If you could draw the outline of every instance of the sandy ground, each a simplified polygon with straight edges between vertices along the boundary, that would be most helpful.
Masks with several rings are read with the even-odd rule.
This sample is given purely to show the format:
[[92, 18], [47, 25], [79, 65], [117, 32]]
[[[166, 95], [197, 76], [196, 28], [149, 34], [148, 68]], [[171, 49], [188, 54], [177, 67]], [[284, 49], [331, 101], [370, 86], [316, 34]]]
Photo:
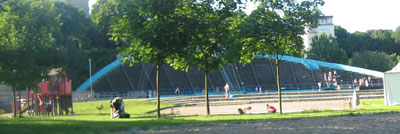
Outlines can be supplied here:
[[[130, 130], [121, 133], [150, 134], [220, 134], [224, 133], [231, 134], [256, 134], [271, 133], [300, 134], [304, 133], [343, 134], [372, 134], [383, 133], [387, 134], [398, 133], [400, 132], [400, 113], [388, 113], [384, 114], [369, 114], [349, 116], [341, 116], [325, 117], [284, 120], [256, 121], [246, 121], [239, 123], [225, 123], [203, 124], [191, 125], [169, 126], [146, 130], [137, 128], [133, 128]], [[294, 112], [308, 110], [328, 109], [335, 110], [348, 109], [350, 104], [346, 101], [322, 101], [318, 102], [305, 102], [283, 103], [283, 112]], [[265, 108], [265, 104], [250, 104], [248, 105], [224, 106], [211, 106], [211, 114], [237, 114], [237, 108], [244, 106], [254, 106], [253, 113], [259, 113], [266, 112]], [[178, 115], [204, 115], [205, 111], [205, 106], [201, 107], [189, 107], [175, 108], [174, 111]], [[165, 113], [171, 113], [170, 109], [165, 110], [161, 112]], [[271, 104], [277, 107], [277, 104]]]
[[[283, 103], [282, 105], [283, 109], [282, 107], [284, 113], [295, 112], [300, 112], [306, 110], [339, 110], [348, 109], [350, 108], [349, 101], [346, 101], [342, 100], [340, 101], [327, 101], [305, 102], [299, 102]], [[218, 106], [210, 106], [210, 114], [212, 115], [227, 114], [238, 114], [238, 108], [246, 107], [251, 106], [252, 108], [253, 109], [249, 112], [255, 114], [263, 113], [267, 113], [266, 108], [266, 104], [264, 103], [261, 103], [257, 104], [236, 105]], [[177, 116], [198, 115], [205, 115], [206, 113], [206, 107], [204, 106], [196, 106], [194, 107], [178, 107], [171, 109], [166, 109], [161, 111], [162, 114], [173, 114]], [[268, 104], [274, 106], [277, 110], [278, 113], [279, 111], [279, 104], [277, 103], [272, 103]]]
[[261, 121], [257, 122], [253, 122], [231, 123], [227, 124], [223, 123], [217, 124], [190, 125], [166, 127], [154, 130], [132, 130], [125, 133], [150, 134], [158, 133], [163, 134], [219, 134], [223, 133], [232, 134], [253, 134], [274, 133], [297, 134], [309, 133], [338, 134], [394, 134], [400, 132], [400, 127], [397, 126], [400, 124], [400, 113], [389, 113], [385, 114], [372, 114], [352, 116], [341, 116], [329, 117], [311, 118], [287, 120]]

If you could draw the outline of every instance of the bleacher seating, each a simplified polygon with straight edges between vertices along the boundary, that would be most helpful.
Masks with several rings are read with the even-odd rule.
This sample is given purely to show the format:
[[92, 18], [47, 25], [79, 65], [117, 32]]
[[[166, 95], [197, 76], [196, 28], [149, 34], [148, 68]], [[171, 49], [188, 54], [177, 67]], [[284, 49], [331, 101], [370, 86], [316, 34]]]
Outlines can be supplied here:
[[[210, 92], [224, 92], [223, 88], [226, 82], [229, 82], [231, 87], [231, 91], [241, 91], [244, 86], [247, 91], [253, 91], [257, 87], [262, 87], [263, 91], [268, 91], [277, 90], [276, 81], [276, 65], [268, 58], [264, 57], [260, 57], [253, 60], [252, 63], [246, 64], [233, 64], [224, 66], [222, 69], [210, 72], [209, 71], [208, 83]], [[142, 90], [155, 90], [156, 85], [155, 84], [156, 70], [155, 65], [144, 63], [137, 63], [131, 66], [125, 63], [113, 68], [98, 79], [92, 82], [94, 91], [97, 92], [130, 92]], [[282, 60], [280, 63], [280, 81], [283, 88], [288, 89], [311, 88], [312, 85], [315, 88], [316, 83], [324, 81], [324, 73], [336, 71], [338, 75], [338, 82], [349, 82], [351, 83], [354, 78], [367, 78], [368, 75], [331, 68], [320, 66], [319, 69], [311, 68], [306, 64], [286, 60]], [[202, 93], [204, 89], [204, 72], [195, 67], [187, 72], [175, 70], [166, 64], [160, 67], [160, 89], [162, 89], [162, 95], [174, 94], [175, 89], [179, 87], [182, 93]], [[378, 77], [371, 77], [376, 81], [383, 81]]]

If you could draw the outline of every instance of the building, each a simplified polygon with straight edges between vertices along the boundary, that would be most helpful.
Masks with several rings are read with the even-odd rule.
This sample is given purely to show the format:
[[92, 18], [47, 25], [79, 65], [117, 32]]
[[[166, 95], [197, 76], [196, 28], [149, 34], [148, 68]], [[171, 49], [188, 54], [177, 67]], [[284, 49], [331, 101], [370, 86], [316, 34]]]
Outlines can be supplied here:
[[312, 38], [317, 35], [319, 36], [323, 33], [324, 33], [329, 36], [330, 35], [334, 36], [335, 35], [334, 31], [333, 16], [325, 16], [321, 18], [318, 21], [319, 24], [318, 27], [310, 29], [308, 29], [305, 36], [303, 36], [305, 49], [307, 50], [307, 51], [311, 49], [311, 46]]
[[69, 3], [74, 6], [78, 8], [83, 10], [86, 15], [89, 15], [89, 4], [88, 6], [89, 0], [58, 0], [64, 2]]

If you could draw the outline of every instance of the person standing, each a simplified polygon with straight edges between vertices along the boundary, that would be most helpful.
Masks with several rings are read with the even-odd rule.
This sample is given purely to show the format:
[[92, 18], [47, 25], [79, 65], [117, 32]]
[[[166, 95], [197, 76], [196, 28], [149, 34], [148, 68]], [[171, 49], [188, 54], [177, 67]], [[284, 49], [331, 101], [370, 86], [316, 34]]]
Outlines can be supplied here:
[[179, 96], [180, 92], [180, 90], [178, 86], [175, 91], [176, 96]]
[[230, 87], [228, 83], [226, 83], [224, 87], [226, 94], [225, 93], [225, 98], [229, 98], [229, 93]]

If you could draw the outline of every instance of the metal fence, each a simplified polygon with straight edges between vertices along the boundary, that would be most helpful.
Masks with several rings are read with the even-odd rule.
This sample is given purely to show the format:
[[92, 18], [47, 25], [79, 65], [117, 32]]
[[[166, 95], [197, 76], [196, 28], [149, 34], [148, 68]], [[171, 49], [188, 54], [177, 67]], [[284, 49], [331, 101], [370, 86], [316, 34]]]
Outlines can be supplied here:
[[[130, 98], [152, 98], [156, 97], [156, 91], [151, 89], [143, 90], [133, 91], [132, 90], [113, 92], [98, 92], [94, 93], [94, 100], [102, 100], [111, 99], [115, 97]], [[277, 85], [272, 84], [270, 85], [250, 86], [246, 87], [238, 88], [231, 89], [232, 92], [244, 93], [249, 92], [256, 92], [263, 93], [271, 91], [277, 91]], [[294, 90], [318, 89], [318, 83], [302, 83], [300, 84], [281, 84], [281, 91]], [[201, 95], [205, 93], [204, 88], [180, 88], [180, 92], [179, 95]], [[378, 89], [383, 88], [382, 80], [377, 80], [369, 83], [368, 88], [363, 89]], [[165, 96], [174, 96], [176, 88], [167, 88], [165, 89], [160, 89], [160, 95]], [[209, 94], [222, 94], [225, 92], [223, 86], [218, 86], [213, 88], [209, 88]], [[338, 85], [343, 89], [353, 89], [354, 87], [353, 82], [339, 82]], [[327, 87], [323, 82], [321, 87], [323, 88]]]

